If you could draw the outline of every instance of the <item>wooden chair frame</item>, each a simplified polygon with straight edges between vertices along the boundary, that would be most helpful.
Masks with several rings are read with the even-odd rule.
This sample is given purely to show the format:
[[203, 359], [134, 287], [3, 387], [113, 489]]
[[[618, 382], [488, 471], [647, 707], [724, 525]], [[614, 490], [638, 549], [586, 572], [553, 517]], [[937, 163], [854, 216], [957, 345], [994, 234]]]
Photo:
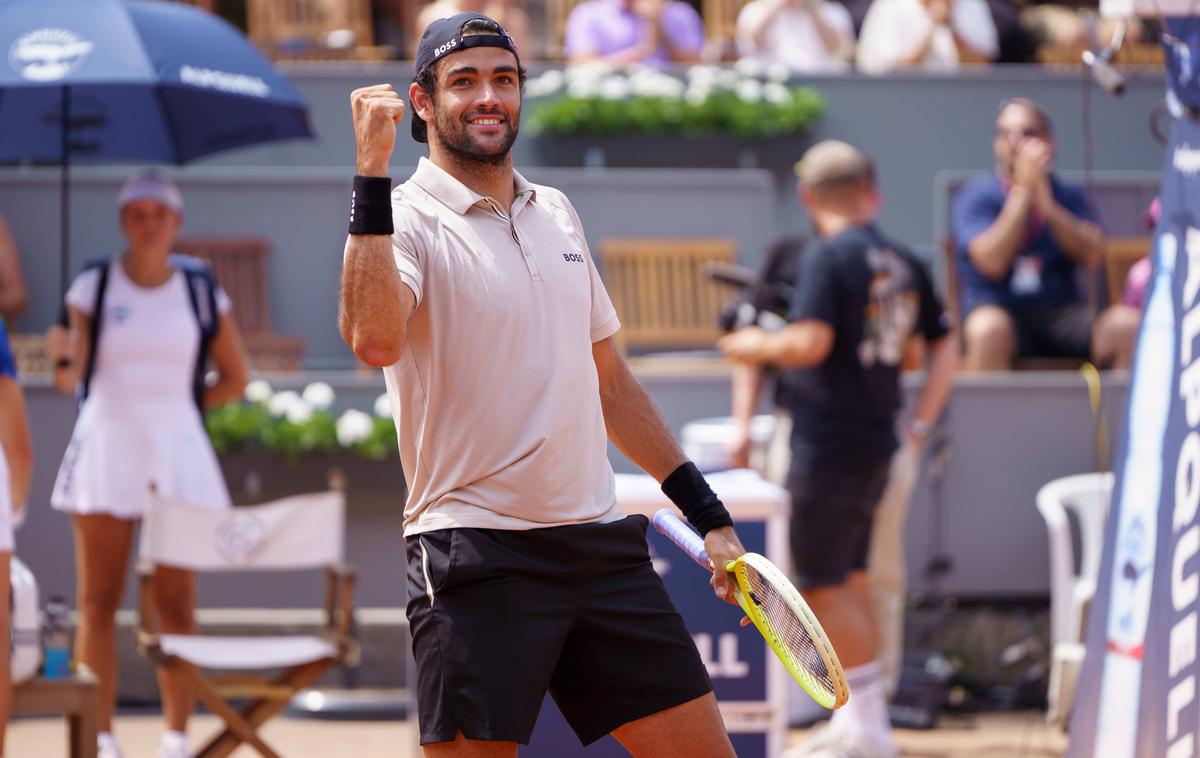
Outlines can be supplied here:
[[[266, 758], [281, 758], [258, 734], [259, 727], [286, 707], [293, 696], [311, 684], [332, 664], [357, 665], [360, 652], [359, 644], [351, 635], [354, 611], [354, 594], [358, 573], [345, 564], [334, 564], [325, 568], [324, 609], [325, 622], [319, 635], [331, 644], [336, 652], [333, 656], [284, 668], [275, 677], [242, 675], [205, 676], [201, 667], [164, 651], [156, 613], [153, 565], [144, 565], [139, 568], [139, 620], [136, 634], [138, 651], [157, 666], [183, 674], [193, 695], [225, 723], [224, 729], [212, 738], [195, 754], [197, 758], [225, 758], [245, 742]], [[248, 702], [237, 709], [226, 700], [248, 698]], [[341, 490], [339, 482], [333, 481], [332, 486]]]

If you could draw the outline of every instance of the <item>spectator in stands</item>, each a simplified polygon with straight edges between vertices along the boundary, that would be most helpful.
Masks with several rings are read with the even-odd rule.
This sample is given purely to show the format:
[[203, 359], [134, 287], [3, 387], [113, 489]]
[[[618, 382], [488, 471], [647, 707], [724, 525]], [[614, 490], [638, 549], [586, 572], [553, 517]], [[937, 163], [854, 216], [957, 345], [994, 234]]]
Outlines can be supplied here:
[[659, 67], [674, 63], [693, 63], [699, 60], [705, 41], [702, 21], [695, 9], [681, 0], [586, 0], [573, 9], [568, 19], [564, 44], [566, 59], [572, 64], [601, 60], [617, 66], [639, 63]]
[[14, 319], [24, 311], [28, 302], [28, 293], [22, 272], [19, 254], [14, 240], [3, 216], [0, 216], [0, 320]]
[[877, 74], [906, 69], [951, 70], [963, 63], [981, 63], [993, 61], [999, 53], [997, 29], [985, 0], [874, 0], [865, 17], [859, 38], [857, 61], [859, 69], [866, 73]]
[[961, 293], [966, 354], [964, 364], [970, 370], [1002, 370], [1010, 367], [1015, 356], [1091, 357], [1103, 365], [1129, 367], [1136, 322], [1125, 309], [1108, 309], [1093, 323], [1091, 307], [1079, 296], [1075, 279], [1078, 264], [1093, 269], [1102, 263], [1105, 239], [1081, 187], [1064, 183], [1054, 175], [1054, 140], [1051, 123], [1045, 112], [1032, 100], [1016, 98], [1004, 102], [997, 112], [993, 144], [997, 170], [968, 182], [957, 194], [952, 213], [952, 227]]
[[740, 55], [763, 63], [783, 63], [794, 73], [803, 74], [845, 70], [849, 68], [854, 48], [854, 31], [852, 19], [846, 7], [832, 0], [751, 0], [740, 12], [737, 19], [737, 42]]
[[[542, 54], [540, 50], [535, 51], [532, 47], [534, 43], [530, 33], [530, 22], [528, 14], [519, 0], [433, 0], [421, 9], [417, 17], [415, 29], [419, 31], [425, 30], [435, 20], [452, 16], [462, 12], [471, 12], [480, 13], [494, 19], [508, 31], [516, 43], [523, 61], [535, 60]], [[411, 49], [416, 50], [419, 45], [419, 38], [411, 41]]]
[[[150, 483], [164, 496], [203, 507], [229, 508], [231, 499], [203, 423], [202, 411], [240, 397], [246, 380], [246, 364], [229, 299], [200, 261], [170, 254], [182, 219], [182, 199], [177, 185], [156, 173], [147, 173], [125, 182], [118, 199], [120, 227], [127, 244], [125, 253], [87, 268], [76, 277], [66, 296], [69, 312], [71, 357], [55, 364], [55, 383], [82, 398], [79, 413], [50, 498], [53, 508], [71, 515], [75, 538], [79, 622], [75, 641], [76, 659], [94, 671], [100, 683], [98, 758], [122, 758], [111, 729], [117, 678], [115, 615], [120, 605], [135, 526], [151, 505]], [[195, 579], [191, 570], [161, 565], [155, 567], [155, 605], [161, 629], [168, 634], [194, 634]], [[192, 707], [190, 688], [178, 674], [159, 672], [166, 726], [159, 758], [191, 758], [184, 730]], [[205, 381], [209, 357], [217, 380]]]
[[[1132, 265], [1127, 273], [1125, 285], [1122, 295], [1122, 304], [1140, 311], [1143, 307], [1152, 272], [1152, 256], [1148, 255]], [[1156, 196], [1144, 215], [1143, 221], [1148, 232], [1152, 233], [1157, 225], [1161, 214], [1161, 199]]]

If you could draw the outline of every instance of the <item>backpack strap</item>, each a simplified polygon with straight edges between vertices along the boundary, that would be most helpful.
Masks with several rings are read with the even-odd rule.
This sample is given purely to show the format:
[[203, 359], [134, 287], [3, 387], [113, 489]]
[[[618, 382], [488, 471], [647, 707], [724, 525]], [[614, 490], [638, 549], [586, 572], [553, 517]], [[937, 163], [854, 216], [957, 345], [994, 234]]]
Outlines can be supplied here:
[[189, 300], [200, 329], [200, 340], [193, 372], [193, 396], [199, 410], [204, 413], [203, 398], [205, 387], [205, 378], [211, 346], [219, 327], [219, 317], [216, 298], [216, 282], [209, 265], [200, 259], [181, 255], [171, 255], [172, 265], [184, 272]]
[[89, 349], [85, 366], [79, 382], [78, 400], [81, 404], [88, 395], [95, 365], [95, 358], [98, 353], [98, 341], [102, 332], [104, 302], [109, 276], [109, 271], [111, 259], [106, 258], [89, 262], [85, 266], [84, 271], [96, 270], [98, 277], [90, 324]]

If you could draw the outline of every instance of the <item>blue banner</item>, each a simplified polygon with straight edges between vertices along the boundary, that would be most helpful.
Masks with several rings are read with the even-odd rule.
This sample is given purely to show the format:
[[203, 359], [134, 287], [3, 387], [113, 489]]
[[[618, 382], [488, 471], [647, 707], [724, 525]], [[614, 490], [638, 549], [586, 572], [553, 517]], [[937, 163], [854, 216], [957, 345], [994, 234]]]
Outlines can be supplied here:
[[1161, 194], [1162, 212], [1152, 251], [1153, 274], [1146, 298], [1132, 376], [1125, 437], [1121, 444], [1096, 595], [1090, 610], [1086, 639], [1087, 653], [1080, 678], [1070, 730], [1069, 758], [1184, 758], [1200, 754], [1200, 695], [1197, 691], [1200, 602], [1200, 356], [1200, 123], [1190, 109], [1200, 102], [1200, 19], [1171, 19], [1163, 39], [1175, 116], [1165, 161]]

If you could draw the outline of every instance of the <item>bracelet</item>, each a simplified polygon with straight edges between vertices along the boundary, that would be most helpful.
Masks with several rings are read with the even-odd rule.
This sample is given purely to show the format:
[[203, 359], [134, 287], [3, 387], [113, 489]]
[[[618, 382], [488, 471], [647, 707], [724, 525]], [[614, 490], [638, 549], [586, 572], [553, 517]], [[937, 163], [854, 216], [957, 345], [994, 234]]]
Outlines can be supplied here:
[[351, 199], [349, 227], [349, 235], [392, 235], [394, 231], [391, 204], [391, 179], [387, 177], [371, 177], [355, 175]]
[[663, 481], [662, 490], [675, 505], [681, 510], [689, 522], [703, 536], [713, 529], [733, 525], [732, 520], [728, 511], [704, 478], [694, 463], [689, 461], [682, 464]]
[[72, 360], [68, 357], [60, 357], [54, 361], [53, 366], [54, 370], [64, 370], [70, 368], [72, 365]]

